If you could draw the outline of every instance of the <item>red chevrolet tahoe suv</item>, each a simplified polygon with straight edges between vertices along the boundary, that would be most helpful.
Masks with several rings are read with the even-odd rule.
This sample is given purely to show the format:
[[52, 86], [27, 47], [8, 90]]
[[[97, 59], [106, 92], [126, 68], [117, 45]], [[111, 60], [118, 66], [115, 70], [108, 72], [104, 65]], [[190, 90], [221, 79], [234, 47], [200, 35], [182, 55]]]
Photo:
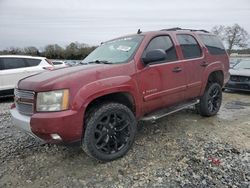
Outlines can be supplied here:
[[195, 105], [202, 116], [211, 116], [216, 114], [220, 107], [222, 99], [222, 88], [229, 78], [229, 61], [228, 56], [220, 40], [214, 35], [204, 30], [196, 30], [173, 28], [150, 32], [143, 32], [114, 39], [103, 43], [81, 62], [79, 66], [58, 69], [28, 77], [20, 80], [15, 91], [15, 102], [12, 106], [11, 113], [15, 125], [30, 134], [47, 142], [70, 142], [81, 141], [81, 145], [86, 153], [97, 160], [108, 161], [116, 159], [124, 155], [133, 144], [137, 128], [137, 120], [155, 120], [182, 109], [191, 105]]

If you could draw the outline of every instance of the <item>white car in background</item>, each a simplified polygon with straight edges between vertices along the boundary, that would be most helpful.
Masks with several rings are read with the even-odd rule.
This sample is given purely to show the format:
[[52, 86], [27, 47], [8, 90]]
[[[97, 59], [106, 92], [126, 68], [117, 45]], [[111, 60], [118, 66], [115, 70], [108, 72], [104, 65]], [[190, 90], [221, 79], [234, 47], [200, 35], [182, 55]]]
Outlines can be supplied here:
[[12, 96], [13, 94], [13, 90], [19, 80], [25, 77], [41, 72], [46, 70], [50, 70], [54, 68], [53, 64], [48, 60], [44, 57], [23, 56], [19, 55], [0, 55], [0, 97], [3, 96]]
[[55, 68], [67, 67], [69, 65], [66, 65], [65, 61], [61, 60], [50, 60], [53, 64]]

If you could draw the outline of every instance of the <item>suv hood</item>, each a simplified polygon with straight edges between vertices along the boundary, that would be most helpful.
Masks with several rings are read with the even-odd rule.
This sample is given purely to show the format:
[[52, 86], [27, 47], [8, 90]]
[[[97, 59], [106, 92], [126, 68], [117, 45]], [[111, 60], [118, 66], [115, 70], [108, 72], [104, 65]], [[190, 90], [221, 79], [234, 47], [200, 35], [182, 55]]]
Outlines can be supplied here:
[[245, 76], [250, 76], [250, 69], [231, 69], [229, 70], [230, 74], [230, 75]]
[[72, 67], [62, 68], [49, 71], [46, 71], [36, 75], [34, 75], [24, 78], [18, 82], [18, 88], [25, 90], [38, 91], [46, 91], [59, 88], [61, 89], [71, 85], [68, 84], [75, 84], [73, 85], [82, 84], [84, 82], [90, 81], [91, 77], [96, 76], [94, 77], [102, 75], [102, 72], [108, 69], [111, 69], [111, 66], [107, 65], [99, 64], [93, 64], [89, 65], [84, 65]]

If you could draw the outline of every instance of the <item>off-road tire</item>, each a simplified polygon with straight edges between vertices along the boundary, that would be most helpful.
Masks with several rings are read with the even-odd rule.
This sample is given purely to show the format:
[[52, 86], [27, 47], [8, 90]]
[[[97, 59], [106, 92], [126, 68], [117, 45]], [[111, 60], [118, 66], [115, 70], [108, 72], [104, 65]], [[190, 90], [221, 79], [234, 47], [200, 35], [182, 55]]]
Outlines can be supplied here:
[[[122, 104], [118, 103], [108, 103], [98, 106], [88, 114], [87, 118], [85, 122], [85, 129], [82, 140], [82, 147], [85, 152], [91, 157], [97, 160], [106, 162], [107, 161], [111, 161], [119, 158], [125, 155], [131, 147], [134, 141], [137, 129], [137, 122], [135, 117], [131, 110], [126, 106]], [[117, 145], [124, 141], [124, 146], [118, 151], [116, 151], [119, 145]], [[109, 150], [112, 145], [115, 151], [111, 151], [114, 153], [110, 153], [105, 150]], [[98, 146], [97, 144], [102, 141], [105, 142]], [[127, 128], [121, 129], [126, 126], [127, 122], [128, 124]], [[112, 124], [111, 121], [112, 117], [114, 122]], [[121, 131], [126, 132], [126, 133], [121, 134]], [[126, 136], [126, 140], [122, 137]], [[106, 142], [110, 142], [108, 146]], [[125, 118], [124, 123], [122, 118]], [[107, 122], [105, 122], [105, 117]], [[115, 120], [116, 118], [116, 122], [114, 124]], [[110, 119], [110, 122], [107, 120]], [[124, 139], [120, 140], [122, 138]]]

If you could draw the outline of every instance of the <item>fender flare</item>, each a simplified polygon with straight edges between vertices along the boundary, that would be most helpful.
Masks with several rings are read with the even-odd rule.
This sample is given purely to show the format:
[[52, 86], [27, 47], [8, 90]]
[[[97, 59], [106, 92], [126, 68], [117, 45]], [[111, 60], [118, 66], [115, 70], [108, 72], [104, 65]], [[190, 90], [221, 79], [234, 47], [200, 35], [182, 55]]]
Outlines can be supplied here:
[[221, 71], [223, 74], [224, 77], [224, 66], [222, 62], [218, 61], [217, 61], [215, 62], [214, 62], [208, 65], [205, 70], [204, 73], [204, 75], [202, 81], [203, 84], [201, 88], [200, 95], [201, 97], [204, 93], [208, 82], [208, 79], [211, 73], [218, 71]]
[[140, 99], [138, 93], [138, 89], [137, 82], [134, 80], [129, 76], [117, 76], [115, 77], [107, 78], [95, 81], [85, 85], [81, 88], [78, 91], [75, 96], [73, 100], [72, 106], [74, 109], [82, 111], [85, 115], [85, 111], [88, 105], [94, 100], [98, 98], [109, 94], [123, 92], [123, 93], [127, 93], [133, 98], [135, 105], [134, 103], [136, 110], [136, 116], [141, 113], [140, 112], [140, 105], [139, 101]]

